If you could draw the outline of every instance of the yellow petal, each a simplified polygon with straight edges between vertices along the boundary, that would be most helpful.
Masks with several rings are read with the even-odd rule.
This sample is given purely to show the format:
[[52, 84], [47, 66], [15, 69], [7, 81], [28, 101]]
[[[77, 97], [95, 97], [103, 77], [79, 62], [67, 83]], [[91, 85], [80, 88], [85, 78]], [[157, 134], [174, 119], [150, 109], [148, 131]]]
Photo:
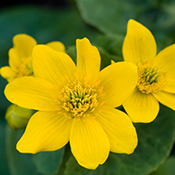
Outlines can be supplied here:
[[120, 106], [132, 92], [136, 86], [137, 81], [138, 79], [137, 68], [133, 63], [125, 62], [119, 62], [108, 66], [109, 67], [104, 68], [100, 73], [100, 77], [99, 78], [101, 82], [100, 84], [103, 88], [102, 96], [99, 98], [99, 102], [104, 102], [104, 103], [114, 107]]
[[57, 52], [45, 45], [39, 45], [35, 47], [33, 51], [33, 68], [35, 76], [41, 78], [45, 79], [53, 83], [54, 84], [59, 85], [67, 83], [74, 75], [75, 70], [76, 68], [74, 63], [70, 57], [65, 53], [61, 52]]
[[78, 39], [76, 40], [77, 56], [77, 74], [80, 79], [84, 77], [86, 77], [87, 82], [92, 81], [97, 79], [99, 75], [101, 59], [98, 49], [94, 46], [93, 47], [87, 38], [82, 38], [84, 39]]
[[163, 89], [163, 91], [165, 91], [171, 93], [175, 93], [175, 78], [168, 77], [167, 80], [168, 78], [167, 83]]
[[86, 168], [91, 169], [96, 169], [99, 164], [103, 164], [106, 160], [108, 156], [110, 148], [109, 140], [108, 139], [106, 134], [102, 128], [92, 117], [93, 116], [86, 116], [85, 118], [81, 118], [78, 120], [76, 119], [73, 121], [70, 136], [70, 142], [71, 150], [76, 159], [80, 165]]
[[28, 35], [24, 34], [17, 34], [19, 35], [15, 35], [13, 38], [13, 41], [14, 47], [12, 48], [16, 49], [20, 57], [21, 58], [25, 58], [31, 56], [32, 52], [33, 49], [36, 44], [37, 44], [34, 38]]
[[61, 107], [57, 99], [59, 92], [51, 83], [45, 80], [36, 78], [34, 77], [24, 77], [20, 78], [17, 78], [7, 85], [5, 89], [5, 95], [9, 101], [13, 103], [18, 105], [18, 106], [26, 108], [39, 110], [48, 111], [60, 110]]
[[168, 92], [175, 93], [175, 44], [172, 45], [166, 48], [159, 53], [154, 60], [154, 64], [157, 66], [158, 66], [160, 72], [162, 72], [166, 73], [167, 79], [167, 84], [165, 88], [163, 90]]
[[156, 55], [157, 49], [155, 40], [153, 36], [149, 30], [144, 26], [138, 22], [132, 19], [130, 20], [129, 21], [127, 27], [127, 32], [126, 36], [124, 40], [123, 47], [123, 56], [125, 61], [127, 61], [132, 62], [136, 64], [140, 62], [141, 63], [145, 61], [146, 60], [152, 60]]
[[112, 60], [111, 59], [111, 64], [114, 64], [116, 62]]
[[70, 131], [72, 122], [72, 120], [67, 118], [60, 113], [54, 112], [41, 112], [39, 111], [32, 116], [23, 135], [17, 144], [17, 150], [22, 153], [35, 153], [43, 151], [54, 151], [59, 149], [66, 145], [69, 140]]
[[9, 64], [12, 69], [17, 72], [19, 71], [19, 67], [22, 61], [22, 59], [19, 55], [19, 54], [16, 49], [12, 48], [11, 48], [8, 53], [9, 55]]
[[101, 125], [107, 134], [108, 137], [110, 142], [110, 149], [112, 152], [119, 153], [125, 153], [130, 154], [133, 152], [137, 145], [138, 140], [137, 139], [137, 134], [135, 129], [132, 123], [130, 118], [125, 113], [107, 106], [102, 106], [98, 111], [94, 113], [95, 118]]
[[156, 99], [161, 103], [166, 106], [174, 110], [175, 110], [175, 94], [170, 93], [162, 91], [160, 91], [158, 92], [153, 94]]
[[158, 102], [152, 94], [147, 94], [143, 93], [136, 89], [134, 93], [125, 101], [123, 105], [126, 111], [130, 117], [133, 122], [138, 123], [138, 122], [143, 123], [148, 123], [154, 120], [156, 117], [159, 111], [159, 104]]
[[16, 78], [17, 74], [16, 72], [12, 70], [9, 66], [4, 66], [6, 67], [3, 67], [0, 69], [0, 73], [3, 78], [4, 78], [9, 82], [10, 82], [14, 79]]
[[58, 41], [55, 41], [47, 43], [47, 47], [48, 46], [57, 51], [66, 52], [65, 49], [65, 48], [64, 44]]

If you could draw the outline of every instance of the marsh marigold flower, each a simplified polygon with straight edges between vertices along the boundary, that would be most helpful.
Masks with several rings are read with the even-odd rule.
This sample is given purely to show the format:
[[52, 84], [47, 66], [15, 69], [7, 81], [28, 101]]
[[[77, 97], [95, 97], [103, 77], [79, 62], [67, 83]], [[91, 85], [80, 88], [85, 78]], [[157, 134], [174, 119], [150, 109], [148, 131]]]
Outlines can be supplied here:
[[23, 153], [36, 153], [42, 151], [53, 151], [61, 148], [70, 142], [71, 151], [80, 165], [90, 169], [95, 169], [99, 164], [103, 164], [106, 160], [110, 151], [117, 153], [125, 153], [129, 154], [133, 152], [137, 144], [137, 135], [134, 127], [130, 119], [125, 113], [114, 108], [121, 105], [135, 88], [137, 81], [137, 69], [135, 65], [131, 63], [123, 62], [113, 64], [100, 71], [100, 55], [98, 49], [94, 46], [92, 46], [87, 38], [82, 39], [77, 39], [76, 48], [77, 46], [77, 67], [67, 54], [62, 52], [57, 52], [50, 48], [44, 45], [39, 45], [34, 48], [33, 53], [33, 69], [35, 77], [23, 77], [14, 80], [6, 86], [5, 93], [6, 97], [12, 102], [22, 107], [39, 110], [30, 119], [24, 134], [17, 144], [17, 150]]
[[149, 30], [141, 24], [132, 19], [128, 21], [127, 33], [123, 45], [123, 56], [125, 61], [134, 63], [138, 69], [138, 80], [137, 85], [134, 91], [130, 97], [126, 101], [123, 106], [131, 118], [133, 122], [145, 122], [145, 123], [153, 121], [157, 115], [159, 111], [159, 102], [168, 107], [175, 110], [175, 94], [174, 96], [175, 90], [175, 44], [168, 47], [163, 50], [156, 56], [157, 49], [155, 40], [153, 36]]
[[[32, 60], [32, 52], [33, 48], [37, 45], [37, 43], [34, 38], [26, 34], [18, 34], [13, 37], [13, 49], [12, 47], [9, 51], [9, 66], [2, 67], [0, 70], [0, 72], [1, 76], [7, 80], [9, 82], [11, 82], [13, 79], [18, 78], [24, 76], [28, 76], [33, 75]], [[55, 50], [61, 51], [65, 52], [65, 48], [63, 44], [60, 42], [58, 41], [54, 41], [47, 44], [47, 45]]]

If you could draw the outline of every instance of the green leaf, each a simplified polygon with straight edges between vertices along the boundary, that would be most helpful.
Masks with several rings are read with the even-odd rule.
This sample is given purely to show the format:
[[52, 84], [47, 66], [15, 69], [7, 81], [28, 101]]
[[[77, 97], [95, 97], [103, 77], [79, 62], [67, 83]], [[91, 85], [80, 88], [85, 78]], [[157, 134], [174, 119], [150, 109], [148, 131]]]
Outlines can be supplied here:
[[113, 55], [116, 55], [118, 57], [122, 57], [122, 48], [124, 37], [125, 36], [119, 35], [101, 35], [100, 37], [99, 35], [97, 42], [99, 46], [105, 48], [105, 50], [109, 53]]
[[101, 69], [102, 69], [111, 64], [111, 60], [113, 60], [115, 62], [119, 61], [123, 61], [122, 57], [117, 56], [113, 55], [110, 54], [101, 47], [98, 47], [99, 53], [100, 51], [101, 59]]
[[126, 27], [128, 20], [132, 18], [132, 19], [136, 18], [136, 11], [140, 8], [135, 8], [135, 6], [133, 2], [126, 0], [119, 1], [115, 0], [88, 0], [76, 0], [78, 6], [81, 14], [84, 20], [88, 23], [96, 27], [101, 31], [108, 34], [125, 34], [126, 30]]
[[72, 154], [70, 150], [70, 146], [68, 143], [65, 147], [64, 157], [63, 158], [62, 163], [60, 167], [60, 169], [58, 173], [55, 175], [63, 175], [65, 170], [66, 165], [66, 161], [67, 162], [69, 158]]
[[30, 35], [34, 37], [38, 42], [43, 44], [54, 40], [61, 41], [66, 45], [70, 45], [75, 44], [75, 40], [78, 38], [87, 37], [91, 38], [91, 40], [95, 39], [98, 33], [97, 31], [91, 28], [84, 23], [75, 9], [71, 8], [63, 9], [65, 10], [59, 9], [48, 9], [39, 7], [25, 6], [20, 7], [16, 7], [8, 10], [1, 11], [0, 16], [0, 32], [2, 36], [1, 38], [0, 45], [4, 46], [0, 49], [0, 53], [4, 52], [3, 47], [4, 48], [6, 49], [6, 55], [9, 48], [12, 44], [12, 37], [16, 34], [21, 33], [25, 33]]
[[175, 156], [172, 156], [168, 158], [156, 171], [150, 174], [151, 175], [174, 175], [175, 173]]
[[[102, 32], [108, 35], [114, 36], [116, 35], [124, 38], [124, 36], [126, 33], [128, 19], [134, 19], [146, 26], [153, 34], [156, 39], [158, 47], [158, 51], [159, 51], [171, 44], [175, 42], [174, 37], [175, 39], [175, 21], [174, 23], [175, 9], [174, 11], [175, 3], [173, 2], [168, 2], [164, 0], [145, 0], [141, 1], [137, 0], [124, 0], [120, 1], [114, 0], [76, 0], [80, 13], [85, 22], [93, 26]], [[113, 46], [112, 50], [116, 48]], [[112, 45], [111, 41], [109, 44]]]
[[34, 155], [33, 154], [33, 159], [35, 164], [38, 171], [39, 172], [40, 172], [45, 175], [50, 175], [55, 174], [59, 171], [60, 167], [63, 157], [64, 152], [64, 148], [58, 150], [57, 151], [49, 152], [41, 152]]
[[[3, 175], [10, 175], [7, 163], [7, 158], [5, 150], [4, 152], [5, 148], [5, 128], [6, 122], [3, 118], [1, 119], [0, 120], [0, 174]], [[5, 113], [4, 115], [4, 112], [0, 111], [2, 116], [4, 117]]]
[[33, 163], [33, 156], [30, 154], [25, 154], [19, 153], [16, 149], [16, 144], [19, 139], [21, 136], [23, 132], [23, 130], [16, 130], [18, 131], [12, 130], [7, 124], [6, 129], [6, 149], [8, 161], [9, 168], [11, 175], [40, 175], [42, 174], [38, 173], [36, 168]]
[[73, 46], [69, 46], [67, 50], [67, 54], [71, 57], [75, 64], [77, 64], [76, 53], [76, 47], [74, 44]]
[[168, 108], [161, 106], [160, 112], [155, 121], [151, 123], [147, 124], [135, 124], [139, 139], [139, 143], [134, 153], [130, 155], [120, 154], [111, 153], [108, 159], [105, 164], [100, 166], [95, 170], [88, 170], [82, 167], [78, 164], [73, 156], [68, 160], [65, 175], [98, 175], [96, 174], [105, 175], [146, 175], [156, 169], [160, 164], [162, 162], [166, 159], [170, 152], [172, 148], [174, 142], [175, 126], [175, 112]]

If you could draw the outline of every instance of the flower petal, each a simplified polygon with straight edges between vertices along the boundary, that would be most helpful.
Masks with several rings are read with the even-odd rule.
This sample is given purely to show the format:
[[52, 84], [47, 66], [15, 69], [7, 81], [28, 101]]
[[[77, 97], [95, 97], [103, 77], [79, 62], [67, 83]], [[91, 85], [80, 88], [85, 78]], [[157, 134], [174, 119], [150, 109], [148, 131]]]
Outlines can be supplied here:
[[102, 106], [98, 111], [94, 113], [95, 118], [101, 125], [107, 134], [108, 137], [110, 142], [110, 149], [112, 152], [121, 153], [125, 153], [130, 154], [133, 152], [137, 145], [138, 140], [137, 139], [137, 134], [135, 129], [132, 123], [130, 118], [125, 113], [107, 106]]
[[128, 21], [127, 32], [126, 36], [124, 40], [123, 47], [123, 56], [125, 61], [127, 61], [135, 63], [135, 64], [144, 62], [146, 60], [151, 60], [156, 56], [157, 48], [155, 40], [153, 36], [149, 30], [144, 26], [136, 21], [132, 19]]
[[6, 67], [3, 67], [0, 69], [0, 73], [3, 78], [4, 78], [9, 82], [10, 82], [14, 79], [16, 78], [17, 74], [16, 72], [12, 70], [9, 66], [4, 66]]
[[157, 67], [158, 65], [159, 71], [165, 72], [167, 75], [167, 84], [165, 88], [163, 90], [168, 92], [175, 93], [175, 68], [174, 70], [175, 66], [175, 44], [172, 45], [166, 48], [159, 53], [154, 60], [154, 63]]
[[159, 111], [159, 104], [157, 100], [156, 100], [152, 94], [147, 94], [143, 93], [136, 89], [134, 93], [125, 101], [123, 105], [126, 111], [130, 117], [133, 122], [137, 123], [139, 122], [144, 123], [148, 123], [154, 120], [156, 117]]
[[96, 169], [99, 164], [103, 164], [106, 160], [109, 154], [110, 146], [109, 141], [106, 134], [102, 128], [92, 117], [93, 116], [87, 116], [84, 118], [80, 118], [78, 121], [76, 118], [73, 122], [70, 135], [70, 142], [71, 150], [73, 154], [77, 160], [80, 165], [86, 168], [91, 169]]
[[34, 38], [28, 35], [24, 34], [17, 34], [19, 35], [15, 35], [13, 38], [13, 41], [14, 47], [12, 48], [16, 49], [17, 53], [18, 53], [20, 58], [25, 58], [31, 56], [33, 48], [34, 48], [34, 45], [35, 47], [37, 43]]
[[162, 91], [160, 91], [158, 92], [153, 94], [156, 99], [161, 103], [166, 106], [174, 110], [175, 110], [175, 94], [170, 93]]
[[61, 52], [57, 52], [51, 48], [45, 45], [38, 45], [34, 48], [33, 53], [33, 68], [35, 76], [41, 78], [45, 79], [49, 81], [54, 84], [59, 85], [67, 83], [74, 75], [75, 69], [76, 68], [74, 63], [70, 57], [65, 53]]
[[105, 68], [100, 72], [100, 76], [99, 78], [101, 83], [100, 84], [103, 88], [103, 95], [99, 98], [99, 102], [101, 102], [109, 105], [115, 107], [120, 106], [132, 92], [136, 86], [138, 78], [137, 69], [137, 68], [133, 63], [125, 62], [119, 62], [108, 66]]
[[22, 107], [32, 109], [47, 111], [51, 111], [58, 110], [62, 109], [57, 99], [56, 94], [59, 95], [58, 90], [56, 87], [49, 82], [45, 80], [36, 78], [34, 77], [21, 77], [23, 78], [18, 78], [14, 80], [6, 86], [5, 91], [5, 95], [9, 101]]
[[162, 89], [165, 91], [171, 93], [175, 93], [175, 78], [172, 78], [168, 77], [168, 80], [166, 85], [165, 88]]
[[70, 130], [72, 122], [72, 120], [67, 118], [60, 113], [54, 112], [41, 112], [39, 111], [33, 115], [29, 121], [26, 129], [23, 135], [17, 144], [17, 150], [21, 152], [22, 153], [35, 153], [43, 151], [54, 151], [59, 149], [66, 145], [69, 140]]
[[17, 72], [19, 71], [19, 67], [22, 62], [22, 57], [21, 59], [16, 49], [12, 48], [11, 48], [8, 53], [9, 55], [9, 64], [12, 69]]
[[94, 46], [93, 47], [87, 38], [82, 38], [84, 39], [78, 39], [76, 40], [77, 56], [77, 74], [80, 79], [84, 77], [86, 77], [87, 82], [92, 81], [97, 79], [99, 75], [101, 59], [98, 49]]
[[64, 44], [58, 41], [53, 41], [46, 44], [46, 45], [57, 51], [66, 52], [65, 49], [65, 48]]

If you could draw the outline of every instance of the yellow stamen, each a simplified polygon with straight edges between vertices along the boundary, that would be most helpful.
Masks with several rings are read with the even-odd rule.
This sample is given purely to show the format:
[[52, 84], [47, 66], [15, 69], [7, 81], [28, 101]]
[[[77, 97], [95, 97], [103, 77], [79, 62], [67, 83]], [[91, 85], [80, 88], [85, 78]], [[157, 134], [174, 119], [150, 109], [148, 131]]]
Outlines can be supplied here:
[[146, 63], [144, 64], [139, 64], [138, 67], [138, 75], [139, 77], [137, 85], [138, 89], [143, 93], [149, 94], [150, 93], [156, 92], [163, 89], [165, 86], [167, 81], [167, 77], [165, 72], [161, 72], [158, 68], [150, 63]]
[[98, 105], [97, 94], [98, 93], [97, 88], [95, 85], [93, 86], [88, 85], [84, 83], [83, 86], [80, 82], [76, 83], [75, 82], [71, 84], [67, 84], [62, 90], [60, 94], [60, 99], [63, 103], [62, 108], [63, 106], [64, 110], [71, 113], [73, 117], [84, 117], [87, 111], [91, 112], [95, 110], [95, 109]]

